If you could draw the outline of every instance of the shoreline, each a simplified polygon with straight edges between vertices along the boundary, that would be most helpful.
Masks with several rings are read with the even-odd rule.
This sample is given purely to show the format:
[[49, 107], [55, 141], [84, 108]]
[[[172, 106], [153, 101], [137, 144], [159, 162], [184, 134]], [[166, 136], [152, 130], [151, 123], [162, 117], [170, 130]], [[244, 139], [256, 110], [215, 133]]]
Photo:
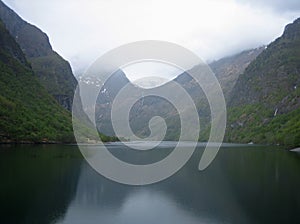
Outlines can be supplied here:
[[[0, 146], [3, 145], [63, 145], [71, 145], [84, 144], [93, 145], [93, 143], [83, 142], [77, 143], [79, 142], [74, 141], [74, 142], [52, 141], [41, 141], [37, 142], [31, 141], [25, 141], [27, 140], [19, 141], [7, 140], [5, 141], [0, 141]], [[300, 147], [298, 146], [293, 147], [289, 146], [280, 145], [276, 144], [253, 144], [245, 143], [227, 142], [222, 142], [222, 144], [241, 144], [247, 146], [253, 146], [257, 145], [264, 146], [279, 146], [284, 148], [284, 150], [294, 152], [300, 152]], [[106, 142], [101, 142], [107, 144], [111, 143], [115, 143], [115, 141], [110, 141]], [[197, 142], [200, 143], [208, 143], [206, 142]], [[176, 142], [178, 141], [173, 141]]]

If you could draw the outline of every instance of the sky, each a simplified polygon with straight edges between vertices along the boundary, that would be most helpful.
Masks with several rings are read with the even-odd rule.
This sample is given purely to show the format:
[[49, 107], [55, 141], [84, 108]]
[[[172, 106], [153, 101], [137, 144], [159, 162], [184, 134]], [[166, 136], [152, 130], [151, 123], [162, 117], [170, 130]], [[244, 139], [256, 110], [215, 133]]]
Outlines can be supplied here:
[[[181, 1], [171, 0], [39, 0], [3, 0], [6, 4], [19, 14], [23, 19], [37, 26], [49, 36], [52, 47], [56, 51], [71, 63], [72, 68], [75, 73], [79, 74], [104, 53], [119, 46], [130, 42], [142, 40], [161, 40], [173, 42], [195, 52], [202, 60], [209, 62], [252, 48], [258, 47], [269, 43], [282, 34], [285, 25], [300, 17], [300, 0], [294, 0], [187, 0]], [[154, 72], [163, 68], [159, 67]], [[134, 70], [138, 71], [138, 67]]]

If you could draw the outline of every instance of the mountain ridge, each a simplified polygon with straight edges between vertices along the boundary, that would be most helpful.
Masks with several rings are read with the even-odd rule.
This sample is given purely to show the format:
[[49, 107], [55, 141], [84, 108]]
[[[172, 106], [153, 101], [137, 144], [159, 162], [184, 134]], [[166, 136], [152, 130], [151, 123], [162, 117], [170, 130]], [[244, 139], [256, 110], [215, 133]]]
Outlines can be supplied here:
[[5, 5], [1, 0], [0, 2], [0, 17], [8, 30], [20, 46], [27, 59], [38, 77], [40, 82], [55, 99], [65, 108], [70, 111], [72, 110], [73, 98], [76, 86], [77, 86], [77, 81], [72, 72], [70, 64], [53, 50], [48, 38], [47, 34], [42, 31], [37, 27], [25, 21], [11, 9]]

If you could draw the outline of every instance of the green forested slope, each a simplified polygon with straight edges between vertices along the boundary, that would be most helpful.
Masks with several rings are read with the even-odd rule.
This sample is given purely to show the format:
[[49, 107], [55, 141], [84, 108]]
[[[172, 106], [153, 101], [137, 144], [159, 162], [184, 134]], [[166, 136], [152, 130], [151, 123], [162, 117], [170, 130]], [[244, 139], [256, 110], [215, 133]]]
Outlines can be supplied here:
[[240, 76], [234, 89], [231, 95], [231, 100], [229, 104], [228, 117], [228, 124], [226, 140], [236, 142], [248, 142], [278, 144], [282, 144], [291, 147], [300, 146], [300, 82], [300, 19], [297, 19], [294, 23], [287, 25], [282, 36], [269, 45], [247, 68], [244, 73]]
[[64, 142], [73, 141], [73, 133], [70, 113], [63, 109], [47, 92], [37, 79], [30, 66], [27, 62], [23, 53], [18, 45], [8, 32], [1, 21], [0, 26], [0, 142], [19, 141], [35, 142], [50, 141], [60, 141]]

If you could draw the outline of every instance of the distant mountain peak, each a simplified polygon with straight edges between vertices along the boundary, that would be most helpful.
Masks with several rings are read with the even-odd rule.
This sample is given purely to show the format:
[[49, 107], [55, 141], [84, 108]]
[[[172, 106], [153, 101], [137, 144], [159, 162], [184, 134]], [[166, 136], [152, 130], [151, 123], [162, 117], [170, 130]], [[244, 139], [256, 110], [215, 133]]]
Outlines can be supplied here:
[[299, 18], [294, 21], [294, 22], [289, 24], [285, 27], [284, 32], [282, 36], [282, 38], [294, 39], [297, 38], [299, 39], [300, 35], [300, 18]]

